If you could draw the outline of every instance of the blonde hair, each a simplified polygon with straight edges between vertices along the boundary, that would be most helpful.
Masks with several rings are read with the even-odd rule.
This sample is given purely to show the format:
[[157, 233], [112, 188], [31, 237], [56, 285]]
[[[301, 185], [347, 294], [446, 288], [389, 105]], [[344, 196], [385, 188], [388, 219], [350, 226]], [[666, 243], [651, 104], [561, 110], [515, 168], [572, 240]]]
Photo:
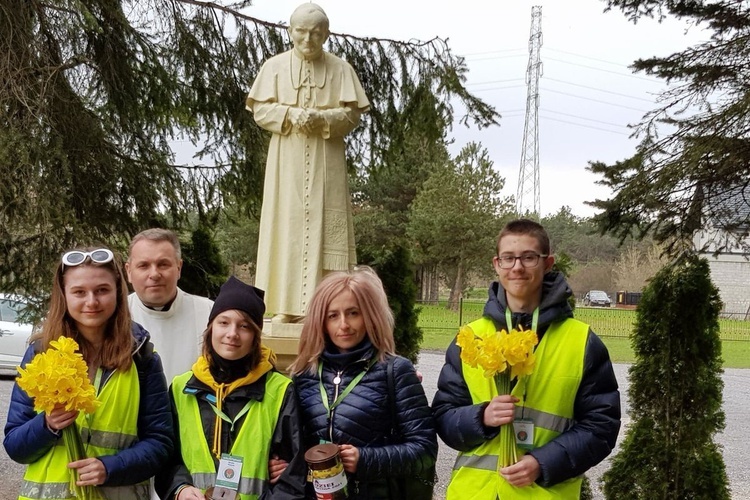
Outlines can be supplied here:
[[[62, 336], [75, 339], [85, 360], [91, 361], [90, 357], [95, 354], [86, 339], [78, 333], [74, 321], [68, 313], [64, 284], [64, 277], [67, 270], [76, 267], [95, 267], [107, 269], [113, 275], [116, 286], [117, 300], [115, 311], [108, 321], [105, 331], [104, 341], [99, 355], [101, 365], [106, 368], [126, 371], [132, 363], [133, 343], [131, 320], [128, 304], [128, 290], [119, 256], [114, 253], [114, 259], [108, 263], [100, 264], [87, 259], [77, 266], [64, 266], [60, 261], [56, 269], [51, 292], [49, 309], [44, 321], [41, 332], [32, 335], [30, 342], [41, 340], [41, 352], [49, 348], [50, 342]], [[96, 246], [72, 249], [87, 252], [106, 247]]]
[[351, 272], [337, 272], [327, 275], [316, 288], [308, 308], [299, 343], [298, 356], [288, 369], [291, 374], [299, 374], [305, 371], [315, 373], [319, 358], [325, 347], [325, 323], [329, 305], [341, 293], [348, 290], [356, 297], [364, 322], [367, 336], [377, 351], [378, 361], [384, 361], [386, 354], [395, 354], [395, 345], [393, 336], [394, 320], [381, 280], [370, 267], [361, 266]]

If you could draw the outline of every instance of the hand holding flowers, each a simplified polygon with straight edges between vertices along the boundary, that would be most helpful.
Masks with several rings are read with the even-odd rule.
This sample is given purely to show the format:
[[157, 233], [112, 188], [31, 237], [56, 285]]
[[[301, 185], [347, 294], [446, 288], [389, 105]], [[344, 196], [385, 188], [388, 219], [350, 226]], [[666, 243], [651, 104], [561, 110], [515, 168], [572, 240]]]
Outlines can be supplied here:
[[[72, 474], [70, 486], [75, 496], [82, 499], [97, 499], [102, 497], [93, 486], [102, 483], [107, 474], [95, 474], [97, 468], [105, 469], [103, 464], [97, 459], [87, 457], [75, 422], [80, 411], [90, 414], [94, 412], [99, 404], [94, 387], [89, 380], [87, 364], [78, 350], [78, 344], [72, 339], [62, 336], [50, 343], [50, 348], [39, 354], [23, 368], [19, 368], [18, 386], [26, 392], [34, 401], [34, 407], [36, 411], [45, 413], [45, 423], [54, 433], [61, 430], [68, 454]], [[90, 472], [88, 478], [81, 477]]]
[[503, 425], [512, 423], [515, 411], [515, 403], [519, 401], [517, 397], [505, 394], [496, 396], [490, 401], [483, 414], [483, 422], [486, 427], [499, 427]]
[[64, 406], [60, 404], [57, 404], [50, 413], [45, 413], [45, 421], [48, 428], [54, 432], [58, 432], [74, 423], [79, 413], [77, 410], [66, 410]]
[[532, 374], [535, 363], [534, 348], [539, 341], [534, 330], [503, 330], [481, 337], [477, 336], [469, 326], [464, 326], [459, 331], [456, 342], [461, 349], [461, 360], [473, 368], [482, 368], [486, 378], [494, 377], [498, 395], [491, 400], [485, 410], [484, 423], [489, 426], [500, 427], [501, 450], [499, 456], [498, 468], [506, 467], [518, 461], [514, 432], [511, 425], [518, 398], [511, 396], [511, 381], [519, 377]]

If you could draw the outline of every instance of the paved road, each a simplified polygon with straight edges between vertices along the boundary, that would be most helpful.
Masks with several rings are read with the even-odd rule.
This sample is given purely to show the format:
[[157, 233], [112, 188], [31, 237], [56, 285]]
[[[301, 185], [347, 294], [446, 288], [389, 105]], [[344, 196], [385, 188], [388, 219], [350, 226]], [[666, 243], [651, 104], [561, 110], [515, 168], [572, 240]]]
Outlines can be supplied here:
[[[24, 468], [25, 467], [12, 461], [6, 453], [4, 447], [0, 451], [0, 484], [0, 499], [4, 500], [8, 500], [16, 498], [19, 490]], [[10, 396], [13, 386], [13, 372], [0, 370], [0, 426], [4, 429], [7, 417], [7, 411], [10, 401]]]
[[[747, 425], [750, 420], [750, 370], [728, 369], [724, 374], [724, 409], [726, 416], [726, 430], [716, 439], [724, 448], [724, 459], [732, 490], [732, 499], [750, 499], [750, 468], [746, 467], [750, 460], [750, 430]], [[3, 449], [0, 450], [0, 500], [8, 500], [16, 498], [24, 467], [11, 461]], [[443, 362], [443, 353], [425, 352], [420, 355], [418, 367], [424, 376], [424, 385], [430, 402], [435, 394], [437, 377]], [[449, 448], [441, 443], [438, 459], [438, 473], [440, 481], [436, 489], [436, 499], [444, 498], [445, 489], [456, 454]], [[0, 427], [4, 428], [13, 380], [13, 372], [0, 372]], [[624, 411], [627, 411], [627, 365], [616, 365], [615, 370], [623, 396]], [[608, 466], [607, 461], [588, 472], [595, 490], [595, 498], [604, 499], [596, 484], [598, 479]], [[628, 422], [627, 416], [623, 422], [626, 426]], [[625, 434], [621, 430], [620, 439]]]

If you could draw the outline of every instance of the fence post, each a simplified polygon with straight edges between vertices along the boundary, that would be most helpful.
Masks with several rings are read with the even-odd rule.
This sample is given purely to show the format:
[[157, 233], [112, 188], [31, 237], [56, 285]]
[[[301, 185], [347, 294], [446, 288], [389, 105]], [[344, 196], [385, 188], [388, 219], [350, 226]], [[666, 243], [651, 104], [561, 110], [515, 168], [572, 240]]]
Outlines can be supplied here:
[[459, 297], [459, 322], [458, 327], [460, 328], [463, 323], [462, 317], [463, 309], [463, 296]]

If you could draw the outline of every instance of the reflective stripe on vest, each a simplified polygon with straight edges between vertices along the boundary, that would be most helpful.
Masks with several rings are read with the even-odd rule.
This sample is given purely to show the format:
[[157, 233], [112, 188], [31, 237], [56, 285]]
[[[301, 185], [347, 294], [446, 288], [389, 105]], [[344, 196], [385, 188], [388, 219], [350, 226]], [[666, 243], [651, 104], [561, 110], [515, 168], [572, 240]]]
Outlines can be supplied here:
[[[134, 364], [125, 372], [115, 370], [101, 389], [97, 397], [101, 404], [92, 415], [79, 414], [75, 424], [81, 434], [87, 457], [92, 457], [112, 455], [133, 445], [138, 440], [138, 429], [137, 424], [140, 399], [140, 388], [138, 374]], [[69, 487], [71, 475], [71, 470], [66, 467], [69, 461], [63, 438], [60, 438], [50, 450], [27, 468], [19, 494], [19, 500], [56, 499], [72, 500], [75, 498]], [[135, 485], [112, 487], [98, 487], [107, 499], [130, 500], [150, 500], [148, 480]]]
[[[535, 351], [537, 358], [534, 373], [515, 384], [512, 394], [520, 399], [515, 410], [515, 418], [534, 419], [534, 448], [541, 447], [572, 426], [574, 401], [582, 377], [584, 356], [589, 327], [580, 321], [569, 319], [550, 325]], [[536, 484], [522, 488], [511, 487], [498, 473], [499, 436], [467, 452], [460, 453], [456, 461], [447, 493], [447, 500], [469, 498], [494, 500], [498, 498], [573, 499], [579, 498], [581, 479], [575, 478], [546, 489]], [[491, 400], [497, 394], [497, 388], [493, 378], [485, 378], [482, 368], [473, 368], [462, 362], [463, 376], [475, 405]], [[482, 318], [470, 324], [476, 335], [482, 337], [495, 333], [495, 326], [489, 318]], [[518, 448], [519, 457], [526, 452]]]
[[[258, 498], [268, 486], [268, 462], [271, 442], [287, 387], [292, 381], [278, 372], [269, 372], [267, 376], [263, 401], [254, 401], [247, 413], [232, 448], [228, 453], [244, 458], [238, 492], [241, 500]], [[193, 376], [192, 372], [188, 372], [174, 378], [172, 385], [172, 392], [178, 414], [182, 459], [193, 479], [193, 485], [204, 491], [215, 484], [216, 476], [216, 469], [213, 456], [209, 448], [208, 439], [202, 425], [199, 406], [195, 394], [185, 394], [184, 389], [188, 381]], [[197, 440], [196, 436], [205, 436]]]

